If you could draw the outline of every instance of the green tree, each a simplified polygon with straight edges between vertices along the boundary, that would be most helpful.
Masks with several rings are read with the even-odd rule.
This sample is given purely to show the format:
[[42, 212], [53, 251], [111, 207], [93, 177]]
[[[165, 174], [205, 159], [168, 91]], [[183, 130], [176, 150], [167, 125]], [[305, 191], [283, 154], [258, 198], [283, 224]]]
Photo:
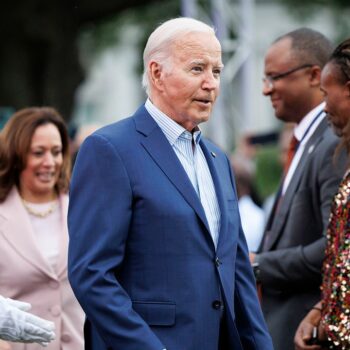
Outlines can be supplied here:
[[349, 36], [350, 30], [350, 21], [348, 20], [350, 15], [350, 0], [275, 0], [276, 3], [282, 4], [286, 6], [291, 14], [300, 19], [301, 17], [306, 23], [308, 19], [315, 15], [316, 12], [327, 10], [331, 13], [333, 20], [334, 26], [336, 30], [336, 37], [332, 38], [337, 42], [343, 40]]
[[70, 119], [75, 90], [82, 79], [84, 73], [80, 67], [77, 39], [82, 29], [89, 25], [95, 25], [128, 8], [140, 6], [144, 7], [152, 3], [164, 3], [160, 0], [119, 0], [115, 1], [107, 0], [24, 0], [12, 1], [6, 0], [1, 3], [0, 20], [0, 40], [1, 44], [0, 65], [0, 107], [10, 107], [16, 109], [31, 105], [50, 105], [56, 107], [68, 121]]

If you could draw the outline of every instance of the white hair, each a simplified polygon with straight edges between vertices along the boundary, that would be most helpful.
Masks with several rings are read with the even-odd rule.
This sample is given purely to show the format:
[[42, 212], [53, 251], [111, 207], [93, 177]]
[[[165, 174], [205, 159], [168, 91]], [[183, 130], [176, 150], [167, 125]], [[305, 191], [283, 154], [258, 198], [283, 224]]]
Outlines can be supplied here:
[[148, 95], [150, 94], [149, 87], [150, 84], [149, 77], [148, 65], [151, 60], [155, 60], [159, 63], [165, 64], [168, 61], [170, 53], [170, 47], [173, 42], [181, 36], [183, 36], [191, 32], [203, 32], [216, 35], [213, 28], [201, 21], [185, 17], [181, 17], [166, 21], [154, 30], [149, 37], [143, 53], [144, 73], [143, 71], [142, 84]]

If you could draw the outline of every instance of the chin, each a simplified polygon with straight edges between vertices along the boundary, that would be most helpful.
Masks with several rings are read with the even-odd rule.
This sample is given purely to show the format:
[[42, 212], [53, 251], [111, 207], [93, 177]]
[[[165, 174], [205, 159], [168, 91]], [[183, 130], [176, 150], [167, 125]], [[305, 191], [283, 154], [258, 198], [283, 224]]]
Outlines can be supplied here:
[[202, 123], [203, 122], [207, 122], [209, 120], [210, 116], [209, 115], [207, 116], [202, 118], [200, 122]]
[[38, 192], [45, 193], [49, 193], [53, 192], [55, 187], [55, 183], [50, 183], [46, 184], [42, 184], [37, 188], [38, 190]]
[[198, 116], [197, 121], [198, 119], [198, 123], [200, 123], [208, 121], [210, 117], [210, 113], [206, 114]]
[[279, 113], [276, 111], [275, 115], [277, 119], [283, 122], [290, 123], [294, 123], [297, 121], [292, 117], [294, 116], [291, 116], [285, 113]]
[[285, 122], [287, 121], [287, 119], [284, 115], [279, 113], [275, 111], [275, 116], [277, 119], [282, 121]]

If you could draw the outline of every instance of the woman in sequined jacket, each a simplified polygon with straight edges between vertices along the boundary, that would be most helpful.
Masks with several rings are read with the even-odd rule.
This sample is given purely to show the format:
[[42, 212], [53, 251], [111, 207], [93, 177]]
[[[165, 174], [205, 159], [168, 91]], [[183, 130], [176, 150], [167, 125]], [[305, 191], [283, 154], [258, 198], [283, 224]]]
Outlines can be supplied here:
[[[300, 324], [295, 336], [296, 350], [336, 349], [341, 350], [350, 350], [350, 344], [350, 167], [348, 167], [332, 203], [331, 211], [327, 233], [327, 241], [325, 259], [323, 265], [322, 300], [313, 307]], [[326, 104], [325, 111], [327, 112], [335, 133], [342, 138], [342, 145], [350, 156], [350, 38], [343, 42], [335, 49], [321, 75], [321, 89], [324, 93]]]

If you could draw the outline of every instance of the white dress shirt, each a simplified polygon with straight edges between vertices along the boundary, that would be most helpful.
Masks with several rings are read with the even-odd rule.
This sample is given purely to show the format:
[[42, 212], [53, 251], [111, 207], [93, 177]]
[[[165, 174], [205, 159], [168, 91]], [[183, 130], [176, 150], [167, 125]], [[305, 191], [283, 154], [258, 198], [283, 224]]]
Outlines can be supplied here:
[[248, 247], [249, 252], [256, 252], [260, 246], [261, 240], [263, 236], [265, 225], [265, 214], [263, 209], [262, 209], [254, 203], [250, 196], [244, 195], [239, 199], [238, 204], [242, 223], [242, 227], [244, 232]]
[[[282, 191], [282, 195], [284, 195], [288, 186], [290, 183], [294, 173], [301, 158], [305, 150], [305, 146], [316, 129], [321, 122], [325, 117], [325, 112], [323, 112], [326, 103], [323, 102], [308, 113], [294, 129], [294, 135], [300, 143], [291, 163], [283, 183]], [[307, 152], [311, 152], [310, 148]]]
[[215, 247], [217, 246], [219, 232], [221, 219], [221, 215], [213, 181], [211, 175], [206, 159], [200, 146], [201, 131], [199, 129], [191, 133], [162, 112], [148, 99], [146, 100], [145, 107], [149, 113], [161, 129], [169, 142], [182, 165], [200, 199], [202, 205], [207, 219], [210, 231]]

